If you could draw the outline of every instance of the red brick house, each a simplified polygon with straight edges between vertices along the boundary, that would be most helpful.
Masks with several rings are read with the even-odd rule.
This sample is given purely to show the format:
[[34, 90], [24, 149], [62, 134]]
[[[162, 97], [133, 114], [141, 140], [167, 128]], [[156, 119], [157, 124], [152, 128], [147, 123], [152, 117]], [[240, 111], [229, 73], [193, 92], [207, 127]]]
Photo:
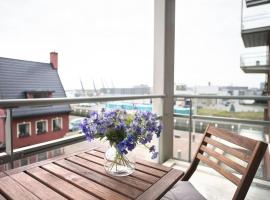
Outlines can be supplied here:
[[[66, 95], [57, 71], [58, 67], [58, 55], [55, 51], [50, 54], [50, 63], [44, 63], [29, 61], [6, 58], [0, 58], [0, 99], [22, 99], [67, 97]], [[70, 105], [52, 105], [50, 106], [38, 106], [15, 108], [12, 110], [13, 122], [12, 120], [13, 143], [14, 148], [17, 148], [35, 144], [63, 137], [68, 131]], [[5, 141], [5, 110], [0, 108], [0, 144], [4, 145]]]

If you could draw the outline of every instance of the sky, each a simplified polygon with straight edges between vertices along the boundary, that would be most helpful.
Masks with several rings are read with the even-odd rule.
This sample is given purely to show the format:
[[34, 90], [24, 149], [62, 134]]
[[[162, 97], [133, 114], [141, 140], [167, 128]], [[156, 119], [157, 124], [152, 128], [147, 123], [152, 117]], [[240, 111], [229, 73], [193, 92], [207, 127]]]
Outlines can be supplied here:
[[[58, 52], [59, 62], [59, 74], [65, 89], [73, 89], [80, 88], [80, 79], [86, 89], [93, 89], [93, 81], [97, 88], [104, 87], [130, 87], [136, 85], [145, 84], [152, 86], [153, 79], [154, 17], [154, 0], [23, 0], [0, 0], [0, 57], [4, 57], [43, 62], [49, 62], [49, 52], [54, 51]], [[223, 85], [258, 87], [265, 79], [265, 75], [251, 74], [245, 74], [240, 68], [240, 53], [245, 51], [240, 33], [241, 0], [176, 0], [175, 43], [175, 84], [186, 84], [190, 86], [204, 86], [210, 81], [212, 85], [225, 86]]]

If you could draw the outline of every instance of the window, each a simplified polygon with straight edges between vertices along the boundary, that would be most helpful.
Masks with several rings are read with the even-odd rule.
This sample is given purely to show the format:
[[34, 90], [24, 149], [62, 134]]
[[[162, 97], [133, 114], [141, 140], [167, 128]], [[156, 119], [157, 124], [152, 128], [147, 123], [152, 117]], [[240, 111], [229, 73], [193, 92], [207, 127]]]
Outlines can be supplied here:
[[41, 121], [37, 121], [36, 124], [36, 133], [39, 134], [45, 133], [48, 132], [48, 128], [47, 124], [48, 126], [47, 120], [39, 120]]
[[52, 119], [52, 128], [53, 132], [58, 131], [60, 131], [62, 128], [62, 118], [54, 118], [56, 119]]
[[49, 94], [48, 96], [48, 93], [41, 92], [39, 93], [35, 93], [31, 94], [33, 95], [33, 98], [48, 98]]
[[17, 124], [17, 135], [19, 138], [26, 137], [30, 136], [31, 134], [31, 123], [29, 122], [25, 122]]
[[25, 91], [25, 94], [26, 98], [29, 98], [27, 99], [32, 98], [50, 98], [52, 97], [52, 93], [55, 91]]

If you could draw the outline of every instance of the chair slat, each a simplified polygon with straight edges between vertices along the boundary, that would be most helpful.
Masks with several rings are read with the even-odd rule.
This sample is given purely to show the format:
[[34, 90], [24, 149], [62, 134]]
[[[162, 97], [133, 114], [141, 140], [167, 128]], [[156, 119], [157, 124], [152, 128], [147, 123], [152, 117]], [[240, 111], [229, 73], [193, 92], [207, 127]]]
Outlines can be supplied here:
[[204, 163], [211, 167], [215, 170], [221, 174], [236, 185], [238, 186], [240, 183], [240, 179], [226, 170], [217, 165], [217, 164], [201, 154], [202, 153], [198, 153], [197, 156], [197, 158], [201, 160]]
[[233, 169], [242, 174], [245, 172], [245, 168], [232, 160], [217, 152], [203, 145], [200, 148], [201, 150], [205, 152], [209, 155], [217, 159]]
[[232, 155], [246, 162], [249, 162], [250, 158], [251, 158], [250, 155], [248, 155], [242, 152], [230, 147], [219, 142], [211, 138], [207, 137], [206, 136], [205, 141], [208, 143], [222, 150], [227, 153]]
[[240, 183], [241, 184], [237, 189], [233, 197], [233, 200], [244, 200], [250, 186], [258, 168], [268, 146], [268, 144], [260, 141], [258, 141], [255, 148], [253, 153], [252, 154], [251, 160], [247, 167], [246, 173], [244, 174]]
[[232, 143], [250, 150], [253, 151], [256, 145], [256, 140], [255, 140], [245, 137], [235, 134], [234, 134], [230, 132], [225, 130], [217, 129], [211, 126], [210, 125], [206, 133], [208, 133], [215, 136], [225, 140]]

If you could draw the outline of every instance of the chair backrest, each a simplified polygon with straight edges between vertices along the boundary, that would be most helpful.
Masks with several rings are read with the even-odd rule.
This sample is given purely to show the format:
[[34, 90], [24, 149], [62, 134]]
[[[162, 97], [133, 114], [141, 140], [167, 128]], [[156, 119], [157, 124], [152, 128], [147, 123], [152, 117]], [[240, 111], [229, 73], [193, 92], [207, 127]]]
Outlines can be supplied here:
[[[200, 161], [201, 161], [218, 172], [237, 186], [237, 188], [233, 197], [234, 200], [239, 200], [244, 199], [247, 193], [261, 161], [263, 157], [268, 145], [266, 143], [248, 138], [231, 132], [208, 125], [206, 129], [201, 143], [190, 167], [187, 171], [185, 175], [182, 180], [185, 181], [189, 180], [189, 179], [196, 169]], [[241, 176], [236, 176], [235, 174], [239, 174]], [[232, 171], [238, 172], [234, 173]]]

